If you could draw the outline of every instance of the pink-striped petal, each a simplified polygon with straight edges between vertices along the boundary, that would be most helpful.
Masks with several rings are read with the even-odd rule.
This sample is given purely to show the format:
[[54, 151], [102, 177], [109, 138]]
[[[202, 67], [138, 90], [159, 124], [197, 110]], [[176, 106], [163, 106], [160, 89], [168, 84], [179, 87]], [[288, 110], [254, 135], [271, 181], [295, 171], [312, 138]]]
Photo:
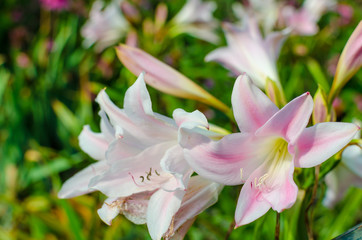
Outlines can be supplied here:
[[353, 137], [360, 128], [356, 125], [351, 123], [342, 123], [330, 122], [328, 123], [320, 123], [313, 126], [305, 129], [301, 134], [296, 141], [294, 145], [294, 149], [296, 156], [295, 162], [295, 166], [305, 168], [316, 166], [326, 160], [332, 156], [340, 150], [347, 144], [351, 141]]
[[285, 139], [289, 142], [289, 141], [293, 142], [300, 134], [304, 130], [308, 123], [311, 114], [313, 109], [313, 100], [308, 92], [296, 98], [290, 102], [278, 112], [267, 121], [261, 128], [257, 130], [256, 135], [261, 137], [264, 136], [274, 135], [283, 137]]
[[179, 190], [171, 192], [164, 191], [162, 188], [152, 195], [149, 202], [147, 212], [147, 226], [152, 239], [157, 240], [161, 239], [162, 237], [168, 230], [175, 214], [179, 209], [181, 205], [182, 199], [185, 194], [185, 190]]
[[271, 207], [270, 203], [265, 199], [264, 199], [261, 191], [256, 187], [254, 179], [258, 179], [260, 177], [264, 174], [264, 166], [262, 166], [253, 172], [242, 187], [238, 200], [237, 206], [235, 212], [235, 228], [249, 223], [257, 219], [265, 214]]
[[249, 135], [238, 133], [228, 135], [218, 141], [211, 140], [207, 137], [197, 133], [186, 131], [182, 133], [182, 139], [180, 143], [184, 150], [185, 158], [189, 164], [199, 175], [217, 182], [228, 185], [237, 185], [243, 183], [248, 177], [251, 172], [259, 165], [262, 160], [258, 157], [259, 147], [258, 148], [259, 143], [254, 141]]
[[235, 118], [238, 124], [239, 128], [241, 132], [254, 132], [264, 124], [271, 117], [279, 110], [275, 105], [261, 90], [254, 85], [246, 74], [245, 74], [238, 77], [235, 83], [232, 94], [232, 104]]
[[294, 167], [294, 163], [293, 165], [292, 159], [290, 159], [278, 166], [277, 172], [274, 173], [274, 176], [269, 176], [270, 179], [266, 179], [266, 184], [268, 184], [269, 191], [263, 191], [263, 198], [270, 203], [273, 210], [280, 212], [293, 206], [297, 198], [298, 188], [293, 179]]
[[329, 100], [333, 100], [336, 95], [338, 94], [341, 89], [351, 78], [362, 66], [362, 19], [350, 37], [344, 48], [339, 60], [338, 63], [334, 79], [330, 93]]

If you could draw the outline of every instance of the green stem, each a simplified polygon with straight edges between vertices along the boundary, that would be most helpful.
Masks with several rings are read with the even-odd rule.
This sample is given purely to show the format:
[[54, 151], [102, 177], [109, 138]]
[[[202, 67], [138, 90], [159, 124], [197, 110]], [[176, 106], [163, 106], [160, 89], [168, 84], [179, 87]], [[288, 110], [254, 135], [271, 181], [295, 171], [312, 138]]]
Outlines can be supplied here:
[[309, 209], [310, 211], [310, 215], [312, 220], [313, 213], [313, 209], [311, 207], [313, 206], [316, 196], [319, 181], [320, 165], [319, 165], [315, 167], [315, 180], [312, 193], [311, 199], [305, 211], [305, 219], [308, 237], [309, 240], [313, 240], [314, 239], [313, 234], [312, 225], [309, 218], [308, 213]]
[[281, 213], [277, 212], [276, 216], [276, 220], [275, 235], [275, 240], [279, 240], [280, 234], [280, 214]]

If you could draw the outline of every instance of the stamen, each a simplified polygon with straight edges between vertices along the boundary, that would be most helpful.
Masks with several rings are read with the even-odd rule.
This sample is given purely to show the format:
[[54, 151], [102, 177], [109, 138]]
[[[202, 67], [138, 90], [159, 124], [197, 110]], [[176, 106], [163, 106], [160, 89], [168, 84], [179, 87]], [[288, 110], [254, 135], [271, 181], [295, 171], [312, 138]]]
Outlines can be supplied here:
[[141, 182], [144, 182], [144, 176], [140, 176], [141, 180]]
[[258, 182], [257, 187], [260, 187], [265, 181], [268, 177], [270, 175], [267, 173], [265, 174], [264, 175], [260, 177]]
[[240, 179], [242, 179], [243, 173], [243, 169], [241, 167], [240, 169]]
[[151, 181], [150, 180], [150, 176], [152, 176], [152, 169], [151, 167], [149, 172], [146, 172], [147, 176], [146, 175], [147, 180]]
[[158, 170], [154, 170], [157, 176], [161, 176], [160, 175], [157, 171]]

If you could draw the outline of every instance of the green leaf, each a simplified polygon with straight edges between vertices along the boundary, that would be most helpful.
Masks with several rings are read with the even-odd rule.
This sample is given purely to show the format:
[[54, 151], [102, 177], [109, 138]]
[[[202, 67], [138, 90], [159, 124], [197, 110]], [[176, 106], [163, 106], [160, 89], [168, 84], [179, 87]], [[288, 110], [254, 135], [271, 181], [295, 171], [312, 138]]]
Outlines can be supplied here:
[[60, 201], [59, 199], [59, 204], [64, 210], [68, 218], [68, 219], [69, 234], [71, 234], [73, 238], [71, 239], [81, 240], [85, 239], [84, 235], [81, 228], [82, 224], [78, 216], [71, 206], [67, 200], [61, 199]]
[[313, 78], [317, 84], [318, 85], [320, 85], [325, 92], [329, 92], [330, 88], [328, 81], [323, 72], [321, 68], [321, 67], [317, 61], [311, 58], [309, 58], [307, 62], [307, 67]]

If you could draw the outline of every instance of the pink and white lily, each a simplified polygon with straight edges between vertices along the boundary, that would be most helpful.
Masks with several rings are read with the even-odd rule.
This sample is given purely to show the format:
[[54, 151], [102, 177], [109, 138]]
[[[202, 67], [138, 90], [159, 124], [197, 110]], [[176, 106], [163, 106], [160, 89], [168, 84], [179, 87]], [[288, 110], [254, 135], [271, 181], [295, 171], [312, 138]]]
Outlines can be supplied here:
[[121, 9], [121, 4], [122, 0], [113, 0], [108, 6], [104, 7], [104, 2], [100, 0], [96, 0], [93, 4], [89, 14], [89, 19], [82, 28], [81, 33], [84, 38], [84, 46], [88, 48], [94, 44], [96, 51], [100, 52], [106, 48], [116, 43], [123, 37], [126, 35], [129, 29], [129, 24], [122, 14]]
[[345, 123], [322, 123], [306, 128], [313, 109], [313, 100], [308, 92], [294, 99], [281, 109], [277, 108], [260, 89], [255, 86], [246, 75], [242, 75], [236, 81], [232, 95], [233, 111], [241, 133], [230, 134], [218, 141], [214, 141], [199, 134], [182, 128], [182, 136], [180, 142], [184, 149], [185, 157], [189, 164], [199, 175], [223, 184], [230, 185], [244, 184], [240, 193], [235, 214], [236, 227], [252, 222], [266, 213], [270, 208], [279, 212], [291, 207], [296, 202], [298, 188], [293, 179], [294, 167], [307, 168], [315, 166], [323, 162], [336, 153], [348, 143], [359, 129], [355, 124]]
[[[174, 115], [175, 120], [153, 112], [150, 97], [146, 88], [142, 73], [136, 81], [126, 92], [124, 102], [124, 109], [119, 109], [113, 104], [103, 89], [99, 94], [97, 100], [101, 107], [101, 114], [102, 118], [101, 127], [102, 132], [97, 134], [90, 131], [88, 126], [84, 129], [80, 137], [80, 146], [91, 156], [100, 161], [90, 166], [76, 175], [65, 183], [59, 193], [59, 197], [64, 198], [73, 197], [96, 190], [103, 192], [108, 198], [105, 202], [105, 206], [99, 211], [100, 217], [108, 224], [117, 214], [117, 209], [123, 213], [132, 221], [136, 223], [142, 223], [146, 221], [151, 235], [153, 239], [159, 239], [169, 230], [174, 216], [181, 207], [185, 194], [189, 191], [187, 187], [193, 171], [184, 159], [182, 149], [178, 144], [178, 133], [180, 125], [186, 129], [193, 129], [197, 126], [203, 126], [196, 131], [207, 134], [208, 123], [203, 114], [197, 111], [188, 113], [180, 109], [175, 110]], [[188, 186], [192, 189], [205, 182], [200, 181]], [[213, 193], [206, 191], [207, 196], [217, 194], [213, 189]], [[208, 136], [216, 137], [220, 135], [216, 133]], [[143, 214], [147, 208], [146, 219]]]
[[285, 40], [286, 32], [276, 32], [269, 34], [264, 40], [262, 36], [255, 20], [251, 18], [247, 19], [247, 26], [243, 29], [241, 29], [237, 26], [225, 23], [223, 26], [225, 33], [228, 45], [227, 47], [218, 48], [207, 55], [205, 59], [207, 61], [215, 61], [219, 62], [232, 71], [235, 75], [239, 75], [245, 72], [249, 75], [257, 86], [264, 89], [268, 78], [274, 81], [280, 86], [276, 63], [282, 44]]

